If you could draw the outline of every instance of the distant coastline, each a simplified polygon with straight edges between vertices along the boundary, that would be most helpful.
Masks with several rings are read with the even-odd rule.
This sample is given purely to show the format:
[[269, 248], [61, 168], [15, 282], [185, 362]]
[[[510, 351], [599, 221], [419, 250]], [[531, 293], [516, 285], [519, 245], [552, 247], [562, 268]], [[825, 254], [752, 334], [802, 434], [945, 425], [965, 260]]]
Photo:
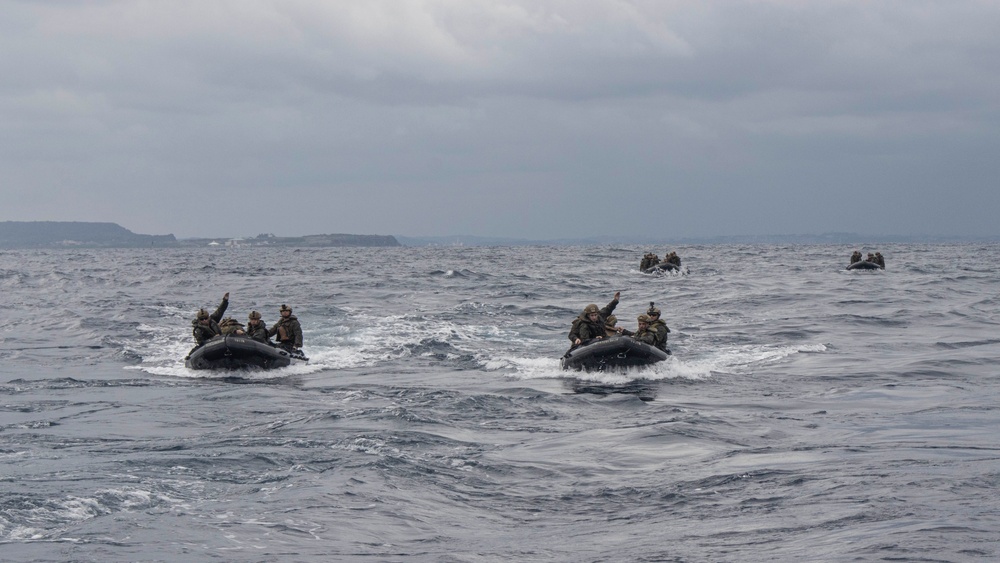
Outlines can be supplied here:
[[34, 222], [0, 221], [0, 248], [12, 249], [25, 248], [157, 248], [228, 246], [338, 247], [342, 246], [379, 247], [402, 246], [392, 235], [323, 234], [294, 237], [281, 237], [270, 234], [261, 234], [251, 238], [234, 238], [230, 237], [177, 239], [173, 234], [159, 235], [137, 234], [115, 223], [38, 221]]
[[251, 237], [177, 238], [172, 234], [160, 235], [137, 234], [115, 223], [38, 221], [34, 222], [0, 221], [0, 249], [34, 248], [179, 248], [210, 247], [410, 247], [431, 246], [450, 247], [473, 246], [586, 246], [609, 245], [677, 246], [708, 245], [855, 245], [900, 243], [921, 244], [1000, 243], [1000, 236], [986, 237], [918, 235], [877, 235], [850, 233], [838, 233], [782, 235], [757, 235], [672, 238], [610, 235], [603, 237], [548, 239], [525, 239], [463, 235], [424, 237], [413, 237], [397, 235], [323, 234], [287, 237], [266, 233]]

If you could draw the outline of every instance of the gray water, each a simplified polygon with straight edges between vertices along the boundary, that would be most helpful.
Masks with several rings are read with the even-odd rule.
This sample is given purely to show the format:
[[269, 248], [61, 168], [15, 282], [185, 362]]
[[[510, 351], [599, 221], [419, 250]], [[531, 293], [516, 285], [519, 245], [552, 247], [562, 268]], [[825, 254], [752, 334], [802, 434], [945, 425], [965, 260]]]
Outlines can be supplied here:
[[[1000, 453], [998, 397], [1000, 245], [880, 245], [887, 271], [846, 271], [850, 246], [734, 246], [327, 249], [82, 250], [0, 252], [0, 559], [26, 561], [990, 561], [1000, 554]], [[211, 373], [186, 370], [182, 357], [191, 348], [190, 320], [198, 307], [215, 307], [225, 291], [231, 292], [230, 314], [242, 319], [254, 308], [272, 323], [282, 302], [293, 307], [303, 326], [309, 363], [270, 372]], [[663, 310], [674, 356], [662, 364], [618, 374], [564, 372], [558, 367], [570, 322], [589, 303], [606, 304], [620, 290], [619, 322], [630, 329], [651, 300]], [[655, 276], [636, 271], [642, 253], [678, 250], [687, 273]]]

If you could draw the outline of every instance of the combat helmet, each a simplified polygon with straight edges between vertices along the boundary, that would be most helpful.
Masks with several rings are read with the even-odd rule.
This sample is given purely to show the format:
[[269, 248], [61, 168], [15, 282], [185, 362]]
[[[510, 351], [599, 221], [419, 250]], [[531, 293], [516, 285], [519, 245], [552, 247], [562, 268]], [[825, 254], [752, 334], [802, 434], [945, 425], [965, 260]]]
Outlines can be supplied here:
[[254, 310], [249, 313], [248, 318], [250, 320], [260, 320], [261, 318], [261, 313], [255, 310]]
[[292, 308], [291, 308], [285, 304], [282, 304], [280, 308], [279, 312], [283, 312], [287, 311], [290, 313], [292, 313]]
[[599, 313], [600, 311], [597, 305], [595, 304], [588, 304], [583, 311], [584, 315], [588, 315], [592, 313]]
[[614, 315], [610, 315], [606, 318], [605, 322], [606, 326], [612, 327], [616, 325], [617, 321], [617, 317]]
[[196, 320], [201, 320], [208, 319], [210, 316], [207, 310], [203, 308], [197, 311], [196, 316]]
[[645, 323], [649, 324], [650, 320], [648, 316], [644, 314], [640, 314], [637, 318], [638, 323]]
[[655, 314], [655, 315], [659, 316], [661, 313], [660, 309], [656, 307], [655, 306], [654, 302], [650, 302], [650, 305], [646, 313], [647, 315], [651, 315]]

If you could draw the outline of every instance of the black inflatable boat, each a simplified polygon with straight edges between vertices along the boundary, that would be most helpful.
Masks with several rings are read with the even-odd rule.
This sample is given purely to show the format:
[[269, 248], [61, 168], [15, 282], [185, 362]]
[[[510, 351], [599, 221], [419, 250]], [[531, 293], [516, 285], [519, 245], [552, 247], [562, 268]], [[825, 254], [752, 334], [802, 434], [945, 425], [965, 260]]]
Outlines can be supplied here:
[[668, 262], [661, 262], [657, 264], [646, 268], [641, 270], [644, 273], [654, 273], [671, 272], [678, 271], [680, 268], [676, 265], [672, 263]]
[[185, 367], [197, 370], [232, 370], [256, 368], [265, 370], [289, 366], [293, 361], [308, 361], [305, 356], [292, 354], [281, 348], [257, 341], [246, 336], [236, 335], [227, 335], [211, 340], [195, 350], [185, 360]]
[[862, 260], [849, 265], [847, 268], [849, 270], [877, 270], [882, 269], [883, 271], [885, 267], [875, 262], [873, 262]]
[[645, 343], [637, 341], [627, 336], [613, 336], [571, 349], [561, 360], [563, 369], [568, 369], [590, 371], [602, 371], [608, 369], [644, 366], [665, 360], [670, 354], [669, 350], [664, 351]]

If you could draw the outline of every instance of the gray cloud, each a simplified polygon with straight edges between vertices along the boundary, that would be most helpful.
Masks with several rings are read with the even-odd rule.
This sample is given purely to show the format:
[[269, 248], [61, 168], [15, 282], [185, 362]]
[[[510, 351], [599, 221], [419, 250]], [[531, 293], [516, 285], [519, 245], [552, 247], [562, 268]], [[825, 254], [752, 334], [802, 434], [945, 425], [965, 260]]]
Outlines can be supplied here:
[[0, 27], [0, 192], [5, 202], [0, 220], [114, 220], [135, 231], [195, 236], [347, 232], [416, 235], [471, 234], [550, 238], [634, 232], [668, 237], [838, 231], [895, 234], [997, 235], [995, 224], [1000, 78], [1000, 6], [990, 2], [901, 0], [875, 3], [853, 0], [822, 2], [569, 1], [257, 2], [7, 2]]

